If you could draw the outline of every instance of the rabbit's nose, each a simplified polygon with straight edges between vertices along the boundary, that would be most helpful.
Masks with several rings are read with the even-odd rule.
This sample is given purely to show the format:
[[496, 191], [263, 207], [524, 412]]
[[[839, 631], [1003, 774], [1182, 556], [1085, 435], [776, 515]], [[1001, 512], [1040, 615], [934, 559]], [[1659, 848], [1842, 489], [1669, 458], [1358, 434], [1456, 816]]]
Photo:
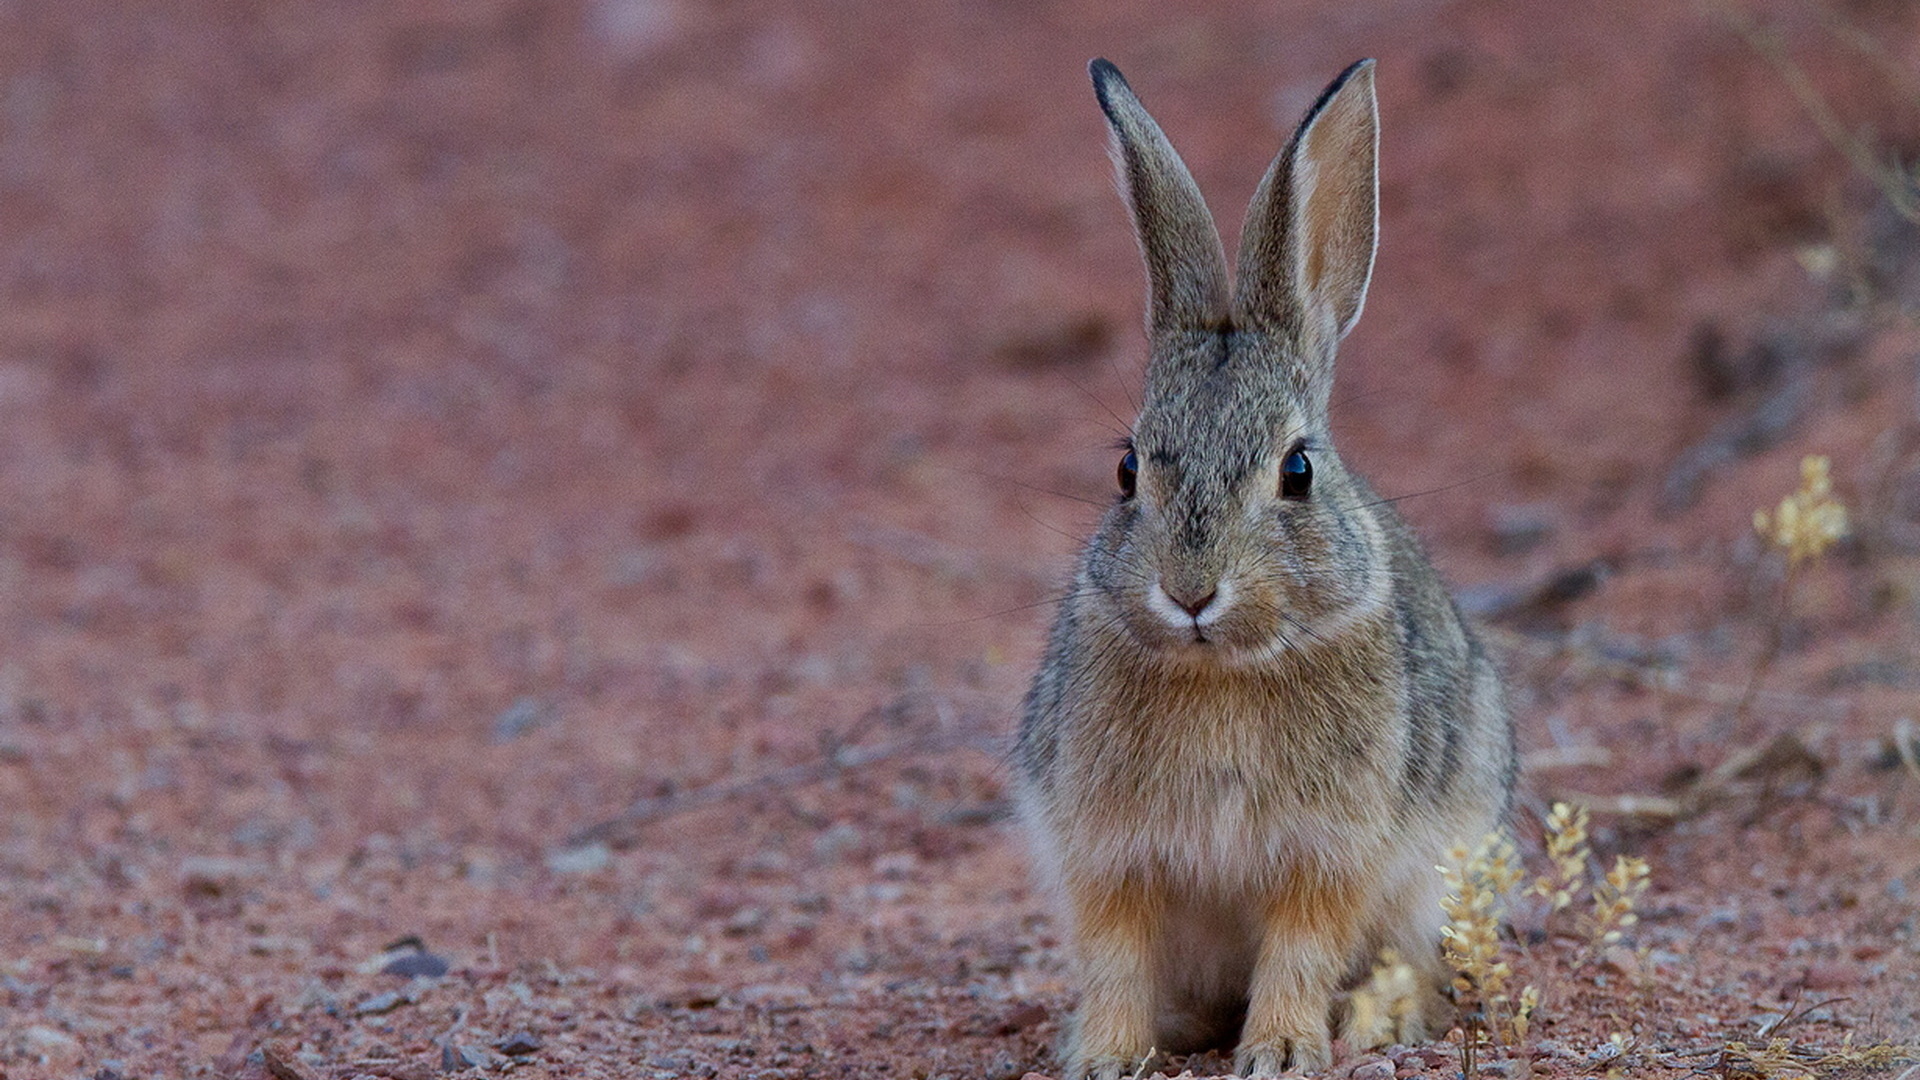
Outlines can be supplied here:
[[1177, 606], [1191, 616], [1197, 619], [1216, 598], [1218, 591], [1217, 586], [1207, 588], [1204, 594], [1190, 598], [1168, 589], [1168, 596]]
[[1183, 634], [1210, 625], [1222, 617], [1233, 602], [1231, 581], [1217, 579], [1211, 582], [1202, 579], [1198, 581], [1155, 581], [1148, 590], [1147, 606], [1171, 628]]
[[1219, 595], [1219, 584], [1162, 580], [1159, 591], [1176, 607], [1187, 613], [1188, 619], [1197, 619]]

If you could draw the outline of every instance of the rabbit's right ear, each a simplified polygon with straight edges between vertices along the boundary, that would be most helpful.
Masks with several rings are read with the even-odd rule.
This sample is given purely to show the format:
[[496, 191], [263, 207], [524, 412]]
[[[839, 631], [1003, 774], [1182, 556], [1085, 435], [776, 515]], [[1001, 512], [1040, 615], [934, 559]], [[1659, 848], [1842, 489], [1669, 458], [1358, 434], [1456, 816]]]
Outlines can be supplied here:
[[[1325, 326], [1338, 338], [1345, 335], [1361, 313], [1376, 251], [1378, 204], [1377, 158], [1379, 133], [1372, 60], [1362, 60], [1349, 67], [1328, 86], [1262, 180], [1250, 207], [1241, 239], [1234, 311], [1239, 322], [1256, 327], [1286, 326], [1300, 320]], [[1328, 383], [1332, 373], [1319, 372]]]
[[1102, 109], [1110, 125], [1118, 182], [1132, 211], [1149, 278], [1149, 326], [1152, 331], [1218, 327], [1226, 320], [1228, 306], [1225, 256], [1217, 228], [1187, 168], [1117, 68], [1106, 59], [1094, 59], [1088, 68]]

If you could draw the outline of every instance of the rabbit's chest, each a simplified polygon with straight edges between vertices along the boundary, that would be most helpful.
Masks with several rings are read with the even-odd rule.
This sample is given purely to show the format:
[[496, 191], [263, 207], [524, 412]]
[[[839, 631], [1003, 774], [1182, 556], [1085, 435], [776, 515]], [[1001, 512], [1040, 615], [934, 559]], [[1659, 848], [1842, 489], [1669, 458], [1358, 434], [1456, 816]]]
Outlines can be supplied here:
[[1229, 712], [1208, 716], [1184, 715], [1177, 738], [1114, 739], [1099, 749], [1100, 766], [1087, 771], [1092, 785], [1080, 821], [1088, 850], [1109, 866], [1227, 884], [1257, 881], [1306, 866], [1329, 868], [1344, 865], [1369, 846], [1370, 823], [1380, 818], [1362, 765], [1334, 760], [1309, 732], [1326, 728], [1324, 716], [1310, 725], [1302, 719], [1269, 710], [1252, 716]]

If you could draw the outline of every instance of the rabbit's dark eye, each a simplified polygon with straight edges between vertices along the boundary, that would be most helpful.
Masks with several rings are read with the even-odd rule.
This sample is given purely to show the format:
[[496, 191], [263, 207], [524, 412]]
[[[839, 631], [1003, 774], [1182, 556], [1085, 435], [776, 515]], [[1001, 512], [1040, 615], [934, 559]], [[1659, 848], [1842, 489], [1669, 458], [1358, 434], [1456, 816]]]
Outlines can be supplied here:
[[1135, 452], [1129, 448], [1119, 463], [1117, 474], [1117, 479], [1123, 498], [1128, 499], [1133, 497], [1136, 489], [1137, 471], [1137, 458]]
[[1286, 456], [1281, 466], [1280, 494], [1284, 497], [1298, 499], [1306, 497], [1310, 491], [1313, 476], [1312, 465], [1304, 451], [1297, 449]]

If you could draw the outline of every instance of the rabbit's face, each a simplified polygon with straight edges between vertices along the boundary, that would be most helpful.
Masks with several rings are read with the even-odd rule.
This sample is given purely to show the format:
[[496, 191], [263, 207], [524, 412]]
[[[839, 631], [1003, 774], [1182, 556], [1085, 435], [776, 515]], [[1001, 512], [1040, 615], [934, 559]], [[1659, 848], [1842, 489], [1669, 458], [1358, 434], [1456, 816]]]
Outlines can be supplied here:
[[1287, 373], [1297, 370], [1248, 337], [1225, 332], [1187, 363], [1158, 363], [1131, 445], [1131, 478], [1122, 464], [1122, 497], [1105, 518], [1088, 562], [1089, 582], [1132, 639], [1170, 656], [1201, 662], [1247, 663], [1333, 636], [1353, 620], [1384, 605], [1387, 593], [1386, 538], [1369, 507], [1374, 497], [1345, 467], [1328, 440], [1324, 413]]
[[1085, 563], [1091, 601], [1120, 631], [1160, 654], [1207, 663], [1257, 661], [1337, 635], [1347, 623], [1385, 606], [1391, 572], [1386, 534], [1367, 488], [1346, 470], [1328, 441], [1326, 419], [1336, 345], [1360, 315], [1371, 273], [1377, 228], [1377, 123], [1371, 66], [1358, 63], [1327, 88], [1260, 182], [1243, 227], [1232, 287], [1218, 231], [1184, 162], [1115, 68], [1095, 65], [1096, 91], [1110, 127], [1118, 178], [1128, 200], [1147, 269], [1151, 350], [1145, 400], [1122, 477], [1123, 497], [1108, 514]]

